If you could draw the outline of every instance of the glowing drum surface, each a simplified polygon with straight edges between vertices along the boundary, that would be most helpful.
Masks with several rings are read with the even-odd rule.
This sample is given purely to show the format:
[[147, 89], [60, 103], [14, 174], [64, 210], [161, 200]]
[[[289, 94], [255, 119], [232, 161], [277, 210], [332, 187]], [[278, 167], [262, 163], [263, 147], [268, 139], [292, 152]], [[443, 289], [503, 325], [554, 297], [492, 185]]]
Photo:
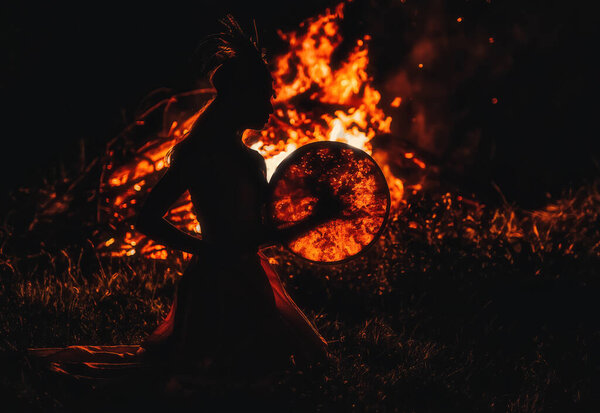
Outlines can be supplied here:
[[292, 252], [309, 261], [325, 263], [334, 263], [350, 259], [370, 247], [377, 239], [383, 230], [390, 210], [390, 194], [385, 177], [376, 163], [367, 153], [349, 145], [340, 142], [322, 141], [306, 145], [291, 153], [277, 168], [270, 181], [270, 197], [267, 207], [268, 218], [276, 230], [290, 232], [291, 228], [303, 229], [283, 244]]

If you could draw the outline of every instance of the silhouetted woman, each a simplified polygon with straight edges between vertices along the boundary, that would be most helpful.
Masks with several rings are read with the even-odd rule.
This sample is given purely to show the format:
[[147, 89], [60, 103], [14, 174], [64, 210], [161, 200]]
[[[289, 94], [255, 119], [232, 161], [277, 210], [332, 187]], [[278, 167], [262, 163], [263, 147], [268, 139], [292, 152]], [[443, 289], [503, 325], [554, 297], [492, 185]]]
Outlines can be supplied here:
[[[326, 342], [285, 291], [277, 275], [258, 251], [261, 244], [272, 241], [269, 229], [264, 226], [263, 216], [267, 187], [265, 162], [261, 155], [243, 144], [241, 137], [243, 130], [263, 128], [272, 112], [273, 81], [259, 48], [240, 28], [232, 17], [225, 20], [226, 31], [209, 39], [216, 45], [215, 57], [221, 62], [209, 78], [217, 92], [216, 97], [205, 108], [191, 129], [188, 136], [173, 149], [168, 170], [150, 193], [139, 215], [137, 229], [155, 240], [173, 248], [194, 254], [179, 283], [172, 307], [167, 317], [142, 345], [149, 357], [227, 374], [251, 374], [289, 367], [291, 362], [320, 360], [326, 355]], [[194, 209], [201, 227], [202, 239], [180, 231], [163, 218], [170, 207], [187, 189], [190, 193]]]

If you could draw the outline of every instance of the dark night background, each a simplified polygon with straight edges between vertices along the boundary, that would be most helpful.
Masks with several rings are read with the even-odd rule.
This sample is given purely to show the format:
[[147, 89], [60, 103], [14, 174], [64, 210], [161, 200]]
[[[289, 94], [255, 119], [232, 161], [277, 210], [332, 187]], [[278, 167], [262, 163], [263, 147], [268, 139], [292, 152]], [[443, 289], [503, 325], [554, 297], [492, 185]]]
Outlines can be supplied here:
[[[597, 110], [598, 106], [597, 17], [584, 2], [423, 1], [356, 1], [347, 8], [343, 30], [346, 39], [372, 33], [370, 70], [382, 94], [402, 93], [404, 105], [393, 114], [396, 133], [413, 143], [442, 168], [442, 178], [484, 198], [493, 192], [490, 182], [496, 182], [508, 199], [529, 206], [539, 206], [548, 191], [557, 196], [560, 191], [594, 178], [598, 172]], [[61, 163], [72, 164], [83, 138], [89, 156], [99, 153], [106, 142], [133, 120], [136, 108], [147, 94], [161, 86], [176, 90], [191, 90], [199, 79], [194, 51], [200, 38], [218, 29], [217, 18], [232, 11], [247, 28], [252, 17], [256, 18], [264, 45], [273, 56], [282, 46], [275, 29], [292, 30], [300, 21], [338, 2], [309, 1], [297, 2], [272, 1], [252, 2], [212, 1], [183, 6], [165, 2], [158, 5], [129, 6], [38, 4], [3, 4], [1, 13], [2, 71], [0, 90], [3, 102], [1, 179], [3, 192], [21, 185], [36, 185]], [[411, 119], [420, 108], [425, 111], [430, 132], [426, 140], [411, 128]], [[425, 68], [419, 72], [413, 64], [418, 56], [426, 60]], [[495, 106], [489, 103], [494, 96], [499, 100]]]

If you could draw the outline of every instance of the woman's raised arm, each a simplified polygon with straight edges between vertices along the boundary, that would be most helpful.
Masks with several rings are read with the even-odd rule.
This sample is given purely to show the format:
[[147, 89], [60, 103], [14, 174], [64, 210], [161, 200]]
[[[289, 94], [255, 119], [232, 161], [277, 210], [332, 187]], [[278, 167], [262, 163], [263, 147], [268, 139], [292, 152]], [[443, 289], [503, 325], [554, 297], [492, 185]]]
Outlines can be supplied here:
[[182, 173], [181, 168], [177, 163], [173, 163], [161, 179], [150, 192], [138, 216], [136, 224], [136, 229], [154, 240], [171, 248], [194, 254], [198, 253], [203, 244], [202, 240], [178, 229], [168, 222], [164, 217], [170, 207], [180, 196], [187, 189], [181, 175]]

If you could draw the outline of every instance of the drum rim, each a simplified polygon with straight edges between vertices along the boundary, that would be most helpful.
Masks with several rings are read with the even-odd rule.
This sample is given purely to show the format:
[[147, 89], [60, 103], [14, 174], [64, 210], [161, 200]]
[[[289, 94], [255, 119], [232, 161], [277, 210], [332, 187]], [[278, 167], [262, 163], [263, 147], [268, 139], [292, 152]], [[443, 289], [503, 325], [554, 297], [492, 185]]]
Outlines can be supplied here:
[[385, 184], [386, 192], [386, 209], [381, 226], [376, 233], [371, 241], [358, 253], [336, 261], [320, 261], [312, 260], [301, 255], [292, 250], [288, 245], [281, 243], [289, 252], [305, 261], [315, 264], [330, 265], [335, 265], [353, 260], [363, 255], [379, 240], [387, 225], [391, 208], [391, 195], [387, 181], [381, 168], [374, 158], [365, 151], [361, 149], [343, 142], [335, 141], [316, 141], [301, 146], [293, 151], [281, 161], [272, 175], [269, 181], [269, 188], [267, 200], [267, 219], [270, 226], [274, 229], [274, 224], [272, 218], [272, 209], [275, 187], [274, 183], [278, 181], [291, 162], [308, 151], [313, 149], [339, 147], [341, 149], [349, 149], [358, 154], [365, 157], [375, 165], [375, 173], [382, 179]]

